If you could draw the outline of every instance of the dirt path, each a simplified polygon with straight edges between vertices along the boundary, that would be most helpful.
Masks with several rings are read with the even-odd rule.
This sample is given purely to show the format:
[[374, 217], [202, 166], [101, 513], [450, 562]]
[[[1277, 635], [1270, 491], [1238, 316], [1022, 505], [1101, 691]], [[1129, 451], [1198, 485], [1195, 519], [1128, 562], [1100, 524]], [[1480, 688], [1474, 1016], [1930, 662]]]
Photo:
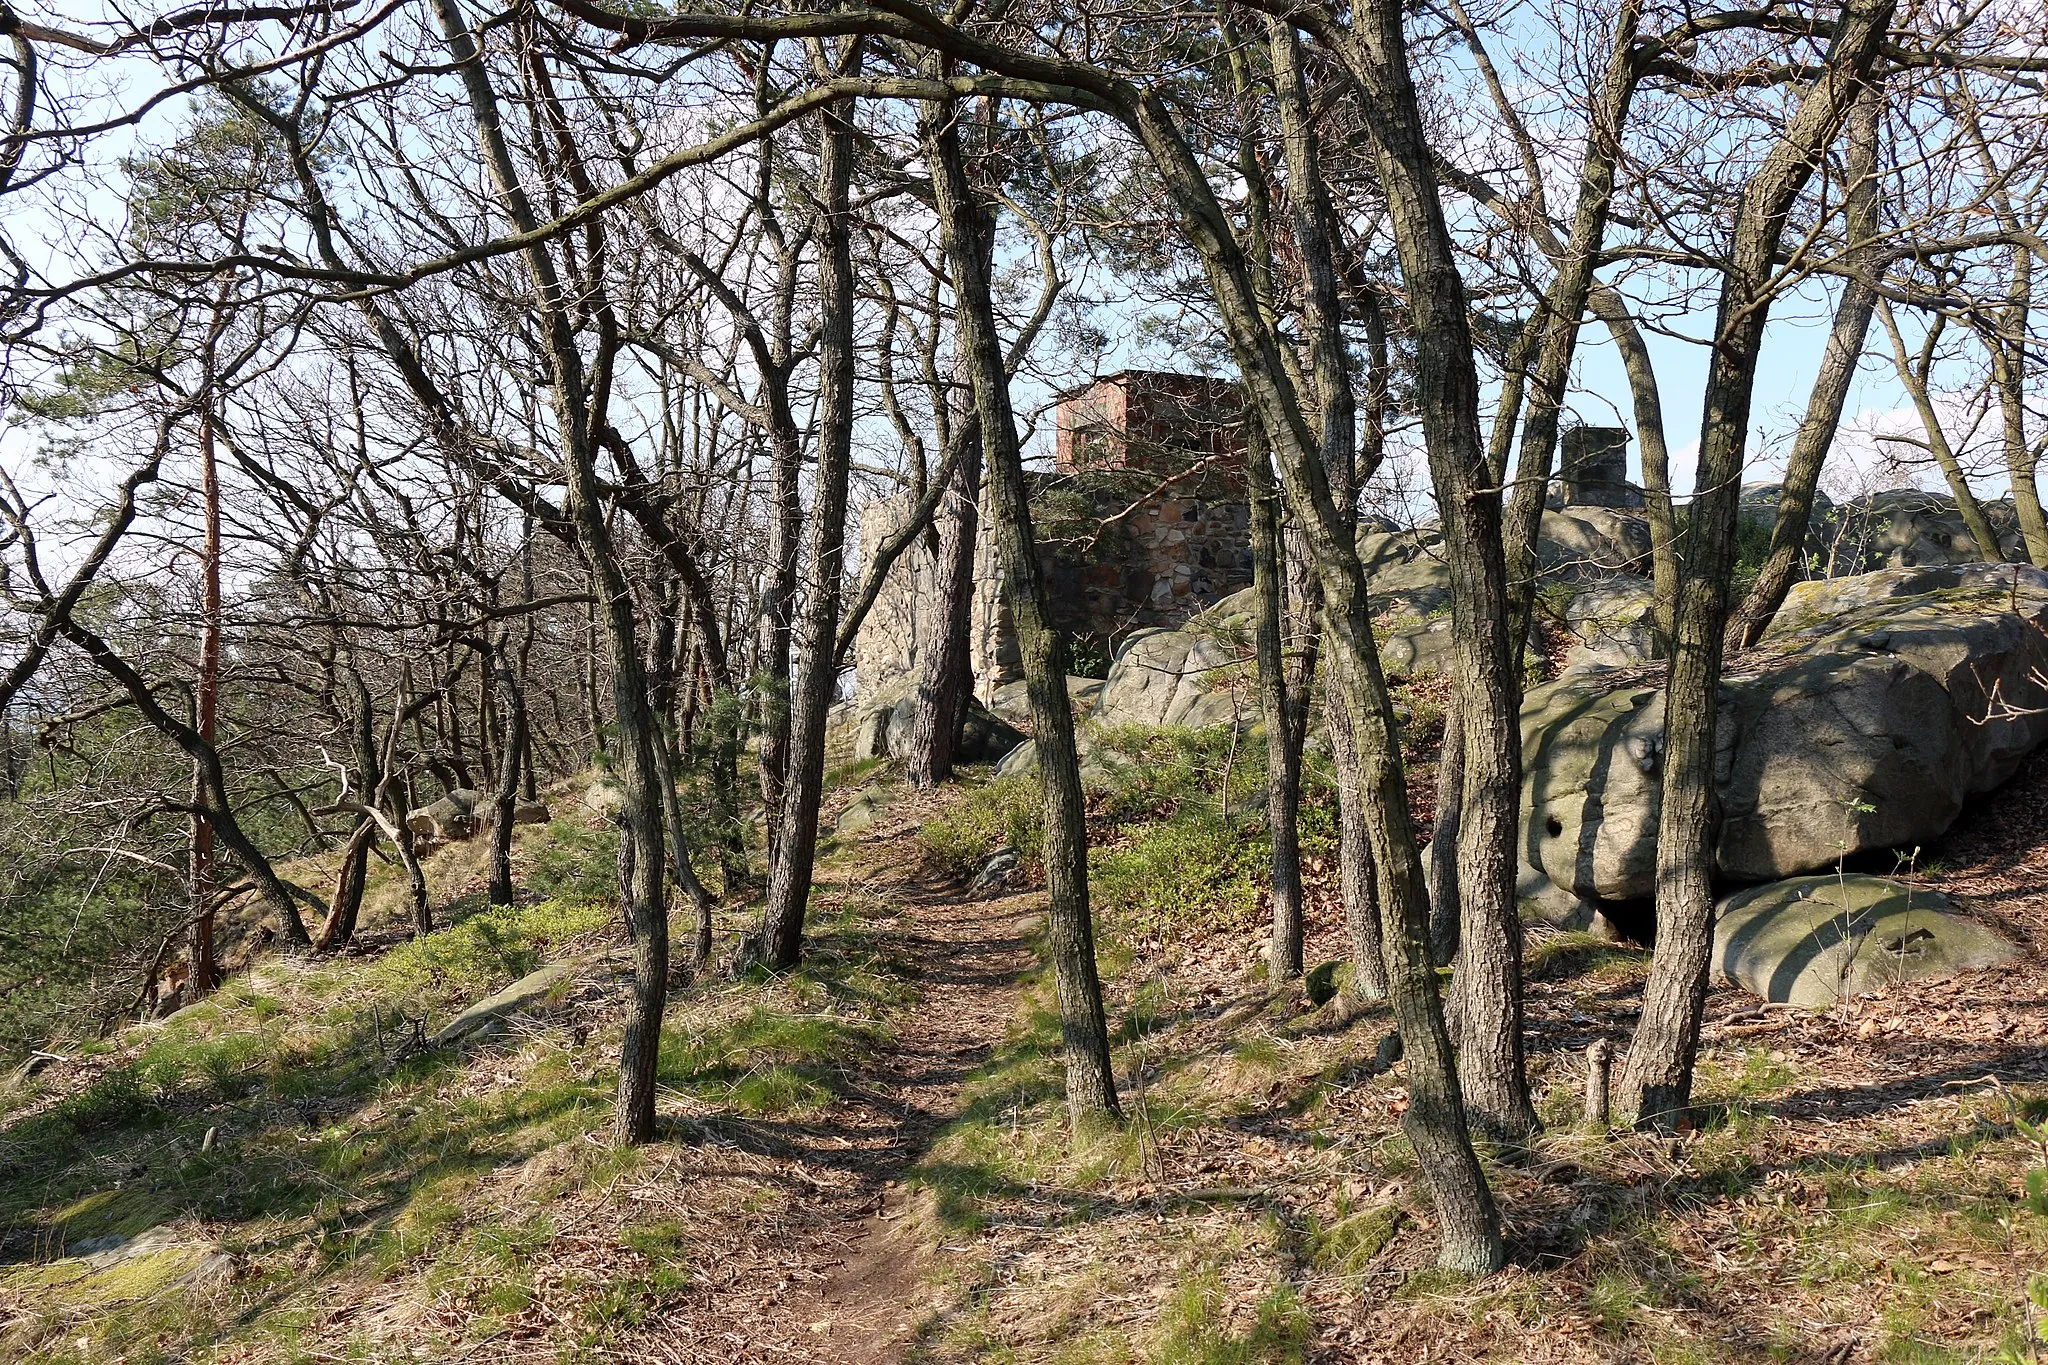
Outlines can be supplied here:
[[799, 1360], [837, 1365], [882, 1365], [902, 1359], [921, 1317], [921, 1282], [915, 1238], [905, 1230], [902, 1179], [957, 1110], [963, 1081], [986, 1059], [1014, 1019], [1019, 981], [1032, 962], [1026, 935], [1039, 898], [1028, 893], [969, 900], [963, 888], [921, 867], [915, 832], [938, 805], [912, 795], [899, 798], [819, 880], [819, 896], [852, 889], [882, 897], [907, 914], [901, 928], [888, 932], [888, 949], [917, 987], [918, 999], [894, 1018], [895, 1035], [882, 1054], [864, 1067], [846, 1098], [806, 1124], [786, 1127], [777, 1157], [781, 1184], [802, 1191], [778, 1219], [750, 1223], [724, 1255], [723, 1290], [712, 1301], [722, 1319], [716, 1331], [692, 1331], [699, 1345], [716, 1338], [731, 1352], [718, 1358], [736, 1362]]

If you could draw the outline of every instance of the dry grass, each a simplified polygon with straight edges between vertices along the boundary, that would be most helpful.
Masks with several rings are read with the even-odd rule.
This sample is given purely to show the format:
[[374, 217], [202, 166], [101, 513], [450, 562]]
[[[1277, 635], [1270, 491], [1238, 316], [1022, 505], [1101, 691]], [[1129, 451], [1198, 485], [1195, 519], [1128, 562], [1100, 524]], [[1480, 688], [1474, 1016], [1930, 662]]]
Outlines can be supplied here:
[[[1677, 1140], [1577, 1130], [1582, 1054], [1593, 1037], [1626, 1035], [1647, 956], [1566, 936], [1531, 938], [1530, 1068], [1548, 1130], [1526, 1152], [1490, 1156], [1514, 1257], [1506, 1273], [1476, 1285], [1434, 1271], [1430, 1211], [1400, 1127], [1402, 1071], [1379, 1064], [1389, 1021], [1370, 1014], [1345, 1026], [1257, 981], [1258, 916], [1110, 918], [1103, 949], [1127, 1124], [1075, 1138], [1063, 1119], [1059, 1032], [1047, 982], [1011, 983], [1028, 962], [1029, 890], [969, 904], [922, 860], [916, 831], [963, 800], [890, 790], [882, 819], [827, 855], [814, 905], [815, 955], [802, 973], [680, 990], [668, 1018], [660, 1142], [624, 1153], [604, 1141], [622, 1001], [617, 938], [571, 896], [425, 948], [311, 965], [275, 962], [183, 1021], [141, 1029], [0, 1103], [0, 1351], [13, 1360], [122, 1358], [205, 1361], [484, 1360], [1158, 1362], [2038, 1362], [2048, 1294], [2048, 1203], [2027, 1185], [2048, 1155], [2024, 1126], [2047, 1117], [2048, 759], [2040, 760], [1920, 863], [1919, 875], [2023, 939], [2030, 953], [2002, 971], [1896, 990], [1826, 1014], [1752, 1009], [1732, 990], [1711, 997], [1698, 1128]], [[399, 1043], [528, 962], [563, 952], [587, 961], [570, 993], [498, 1036], [456, 1052], [410, 1052]], [[525, 876], [569, 889], [609, 875], [602, 830], [523, 830]], [[436, 894], [461, 907], [480, 886], [481, 857], [460, 845], [435, 857]], [[1342, 955], [1333, 895], [1317, 895], [1310, 961]], [[95, 1267], [79, 1253], [124, 1236], [136, 1255]], [[863, 769], [834, 802], [887, 775]]]
[[[927, 1359], [992, 1361], [2023, 1362], [2048, 1358], [2048, 1204], [2026, 1182], [2048, 1166], [2048, 1149], [2025, 1128], [2048, 1113], [2048, 755], [1973, 813], [1919, 876], [2005, 927], [2029, 952], [2005, 969], [1898, 989], [1827, 1013], [1754, 1009], [1738, 991], [1714, 991], [1700, 1072], [1701, 1123], [1680, 1140], [1578, 1130], [1583, 1048], [1597, 1035], [1626, 1040], [1648, 955], [1566, 937], [1531, 939], [1530, 1068], [1548, 1130], [1526, 1151], [1489, 1158], [1514, 1258], [1504, 1275], [1473, 1285], [1435, 1271], [1429, 1209], [1400, 1129], [1402, 1069], [1377, 1075], [1372, 1059], [1389, 1023], [1374, 1015], [1334, 1030], [1296, 999], [1268, 999], [1254, 973], [1259, 925], [1108, 948], [1123, 1087], [1134, 1118], [1113, 1149], [1069, 1148], [1055, 1091], [1057, 1048], [1039, 999], [923, 1169], [937, 1277], [952, 1297], [924, 1326]], [[1311, 955], [1341, 953], [1340, 931], [1323, 901]], [[1210, 1328], [1190, 1338], [1182, 1311], [1196, 1282]], [[1274, 1331], [1276, 1293], [1287, 1298], [1300, 1330]]]

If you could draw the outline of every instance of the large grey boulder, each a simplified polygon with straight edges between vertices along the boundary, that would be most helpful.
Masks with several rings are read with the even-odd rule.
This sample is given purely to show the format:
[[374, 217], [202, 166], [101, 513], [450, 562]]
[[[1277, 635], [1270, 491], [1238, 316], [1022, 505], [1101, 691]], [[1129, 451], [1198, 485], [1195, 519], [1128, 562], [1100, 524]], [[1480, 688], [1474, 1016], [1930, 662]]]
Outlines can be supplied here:
[[[1576, 505], [1544, 513], [1538, 547], [1539, 571], [1550, 586], [1548, 601], [1574, 604], [1566, 609], [1566, 628], [1584, 627], [1587, 647], [1568, 668], [1613, 667], [1648, 659], [1654, 651], [1648, 583], [1637, 574], [1648, 567], [1650, 544], [1647, 520], [1625, 509]], [[1358, 537], [1384, 670], [1394, 678], [1449, 671], [1457, 642], [1452, 616], [1452, 585], [1439, 529], [1427, 527], [1410, 530], [1364, 532]], [[1540, 648], [1540, 638], [1532, 632], [1531, 649]]]
[[1563, 601], [1556, 623], [1570, 641], [1560, 670], [1566, 674], [1632, 667], [1661, 657], [1662, 647], [1655, 626], [1655, 601], [1652, 580], [1637, 574], [1623, 572], [1588, 580], [1559, 594]]
[[1646, 516], [1626, 509], [1576, 505], [1543, 513], [1537, 549], [1539, 572], [1547, 576], [1601, 577], [1618, 572], [1646, 573], [1653, 548]]
[[1216, 685], [1239, 659], [1213, 636], [1191, 630], [1148, 630], [1136, 632], [1121, 646], [1090, 717], [1097, 724], [1198, 727], [1229, 723], [1240, 714], [1228, 690]]
[[[1774, 526], [1778, 517], [1784, 486], [1779, 482], [1750, 482], [1744, 484], [1741, 492], [1738, 516], [1745, 520], [1760, 522], [1768, 526]], [[1825, 521], [1835, 510], [1835, 504], [1824, 490], [1817, 488], [1813, 492], [1809, 520], [1816, 525]]]
[[[861, 701], [854, 713], [853, 757], [856, 762], [904, 754], [908, 749], [915, 723], [916, 693], [904, 692], [893, 696]], [[999, 714], [970, 697], [954, 757], [963, 762], [977, 762], [995, 758], [1010, 751], [1025, 738], [1021, 731]]]
[[618, 777], [608, 772], [599, 772], [582, 793], [581, 804], [589, 812], [605, 819], [617, 819], [625, 812], [627, 795], [624, 785]]
[[[1032, 724], [1027, 684], [1020, 680], [997, 687], [989, 699], [988, 709], [1001, 719], [1020, 730]], [[1068, 674], [1066, 680], [1070, 707], [1079, 715], [1086, 715], [1095, 707], [1104, 686], [1104, 679]]]
[[[443, 842], [463, 840], [490, 826], [495, 818], [495, 794], [457, 787], [429, 805], [407, 812], [407, 825], [416, 836]], [[547, 823], [552, 817], [551, 809], [543, 801], [519, 799], [515, 801], [512, 821], [514, 825]]]
[[1821, 875], [1801, 877], [1749, 888], [1725, 899], [1717, 910], [1713, 961], [1718, 976], [1768, 1001], [1820, 1008], [1901, 982], [1929, 979], [1999, 965], [2015, 955], [2015, 947], [1995, 931], [1963, 916], [1941, 894], [1878, 877]]
[[1457, 641], [1453, 620], [1447, 603], [1436, 614], [1425, 616], [1403, 613], [1383, 617], [1374, 623], [1383, 672], [1390, 678], [1397, 679], [1432, 673], [1449, 673], [1453, 667]]
[[483, 822], [483, 814], [489, 799], [473, 789], [455, 788], [427, 806], [408, 811], [406, 819], [412, 834], [441, 841], [463, 840], [473, 836]]
[[887, 800], [887, 789], [879, 785], [872, 785], [863, 789], [837, 818], [832, 830], [838, 836], [850, 836], [868, 828], [873, 824]]
[[1841, 505], [1839, 526], [1829, 549], [1834, 573], [1855, 573], [1858, 569], [1903, 568], [1967, 563], [2014, 557], [2020, 546], [2016, 518], [2009, 503], [1987, 502], [1983, 508], [2000, 545], [1980, 548], [1966, 526], [1953, 496], [1914, 489], [1896, 489], [1874, 493]]
[[1895, 570], [1795, 585], [1763, 641], [1766, 646], [1809, 639], [1815, 648], [1848, 648], [1890, 655], [1933, 677], [1948, 695], [1969, 770], [1968, 794], [1990, 790], [2008, 779], [2027, 755], [2048, 740], [2048, 572], [2026, 565], [1978, 564]]
[[[1822, 571], [1829, 563], [1832, 551], [1841, 543], [1843, 515], [1826, 493], [1816, 487], [1813, 494], [1799, 575]], [[1784, 486], [1779, 482], [1754, 482], [1743, 485], [1737, 516], [1748, 534], [1764, 545], [1774, 532], [1779, 515]], [[1849, 573], [1857, 572], [1861, 565], [1844, 562], [1835, 571]]]
[[1568, 679], [1530, 692], [1521, 711], [1524, 764], [1523, 862], [1573, 897], [1590, 901], [1637, 899], [1654, 888], [1656, 818], [1658, 813], [1663, 712], [1661, 691], [1648, 683], [1620, 688]]
[[[1715, 855], [1718, 875], [1734, 881], [1765, 881], [1834, 866], [1848, 854], [1923, 843], [1947, 831], [1968, 797], [2004, 782], [2025, 755], [2048, 739], [2048, 687], [2048, 574], [2012, 566], [1970, 566], [1939, 570], [1894, 570], [1859, 581], [1803, 585], [1787, 623], [1767, 637], [1764, 648], [1731, 660], [1721, 695], [1715, 773], [1721, 816]], [[1523, 859], [1570, 896], [1591, 902], [1643, 900], [1653, 894], [1661, 785], [1662, 679], [1648, 668], [1632, 672], [1569, 674], [1528, 694], [1521, 717], [1525, 769]]]

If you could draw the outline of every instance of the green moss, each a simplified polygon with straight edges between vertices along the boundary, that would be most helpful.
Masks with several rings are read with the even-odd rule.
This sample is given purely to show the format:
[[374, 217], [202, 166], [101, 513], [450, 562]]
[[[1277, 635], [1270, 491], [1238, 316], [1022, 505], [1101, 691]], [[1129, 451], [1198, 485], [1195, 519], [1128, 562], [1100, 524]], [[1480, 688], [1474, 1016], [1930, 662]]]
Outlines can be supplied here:
[[103, 1190], [92, 1193], [57, 1210], [49, 1219], [50, 1226], [67, 1248], [89, 1241], [126, 1241], [175, 1217], [175, 1209], [165, 1200], [149, 1192], [136, 1190]]
[[1387, 1206], [1376, 1206], [1349, 1213], [1326, 1225], [1311, 1222], [1307, 1243], [1312, 1263], [1326, 1272], [1348, 1276], [1363, 1274], [1393, 1239], [1399, 1228], [1402, 1216], [1398, 1209]]
[[97, 1268], [84, 1259], [73, 1258], [0, 1270], [0, 1288], [10, 1293], [34, 1296], [46, 1306], [57, 1306], [76, 1311], [102, 1311], [159, 1294], [196, 1269], [205, 1256], [200, 1247], [168, 1246], [157, 1250], [120, 1258]]

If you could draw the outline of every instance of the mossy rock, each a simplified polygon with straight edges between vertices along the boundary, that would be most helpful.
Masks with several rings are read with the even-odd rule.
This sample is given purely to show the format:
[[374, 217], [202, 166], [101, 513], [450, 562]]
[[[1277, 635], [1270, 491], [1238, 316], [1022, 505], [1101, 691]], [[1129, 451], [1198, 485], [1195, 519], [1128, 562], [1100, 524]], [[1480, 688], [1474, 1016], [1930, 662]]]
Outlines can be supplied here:
[[1769, 1001], [1819, 1008], [1899, 982], [1929, 979], [1999, 965], [2014, 956], [2016, 949], [1996, 932], [1960, 915], [1940, 893], [1873, 876], [1848, 874], [1799, 877], [1741, 891], [1722, 902], [1717, 917], [1714, 956], [1720, 976]]
[[1341, 993], [1351, 980], [1352, 966], [1348, 961], [1332, 960], [1316, 965], [1304, 977], [1304, 992], [1312, 1004], [1319, 1007], [1327, 1004]]
[[224, 1254], [207, 1246], [177, 1241], [168, 1230], [152, 1230], [120, 1250], [0, 1269], [0, 1295], [32, 1297], [44, 1306], [84, 1312], [100, 1311], [167, 1293], [230, 1271]]

